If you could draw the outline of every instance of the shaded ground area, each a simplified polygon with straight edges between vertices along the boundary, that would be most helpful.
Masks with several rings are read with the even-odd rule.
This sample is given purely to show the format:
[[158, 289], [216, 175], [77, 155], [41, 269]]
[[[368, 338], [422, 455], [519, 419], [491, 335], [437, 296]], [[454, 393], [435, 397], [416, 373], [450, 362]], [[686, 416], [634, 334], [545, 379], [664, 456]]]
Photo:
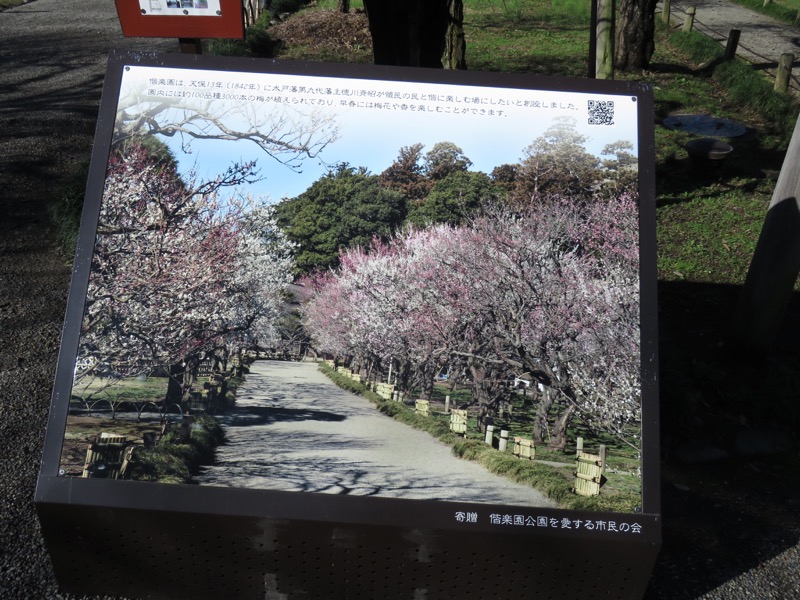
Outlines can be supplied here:
[[273, 361], [259, 361], [252, 365], [243, 385], [238, 389], [236, 410], [222, 420], [228, 442], [218, 450], [217, 464], [203, 469], [197, 479], [198, 483], [275, 490], [486, 503], [543, 507], [556, 505], [534, 489], [514, 483], [490, 473], [478, 465], [455, 457], [448, 446], [440, 443], [427, 434], [404, 425], [380, 413], [366, 400], [339, 388], [317, 370], [316, 364]]

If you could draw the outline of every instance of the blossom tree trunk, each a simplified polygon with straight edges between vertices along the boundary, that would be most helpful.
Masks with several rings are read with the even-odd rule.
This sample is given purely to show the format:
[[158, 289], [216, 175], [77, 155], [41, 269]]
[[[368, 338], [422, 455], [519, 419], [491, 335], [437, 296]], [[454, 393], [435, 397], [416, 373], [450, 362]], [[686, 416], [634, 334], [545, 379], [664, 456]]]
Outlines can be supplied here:
[[618, 69], [624, 71], [639, 70], [647, 67], [654, 52], [655, 18], [656, 0], [619, 0], [619, 5], [615, 30], [615, 50], [614, 66]]
[[450, 68], [464, 68], [463, 7], [463, 0], [363, 0], [373, 41], [374, 60], [376, 64], [437, 68], [443, 68], [443, 56], [447, 56], [444, 66]]

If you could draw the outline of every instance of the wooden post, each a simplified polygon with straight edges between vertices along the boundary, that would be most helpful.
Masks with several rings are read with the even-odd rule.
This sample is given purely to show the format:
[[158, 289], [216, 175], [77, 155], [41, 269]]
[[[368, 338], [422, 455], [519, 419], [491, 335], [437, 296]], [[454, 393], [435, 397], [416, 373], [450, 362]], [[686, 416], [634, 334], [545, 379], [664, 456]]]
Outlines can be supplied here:
[[485, 438], [485, 443], [488, 445], [492, 445], [493, 440], [493, 436], [494, 426], [492, 425], [487, 425], [486, 429]]
[[499, 452], [505, 452], [507, 449], [508, 439], [509, 435], [509, 431], [505, 430], [501, 430], [500, 434], [499, 447]]
[[776, 74], [776, 78], [774, 90], [779, 93], [786, 93], [788, 90], [791, 73], [795, 56], [791, 53], [783, 53], [780, 58], [778, 68]]
[[800, 119], [798, 119], [773, 194], [741, 294], [735, 321], [735, 340], [742, 347], [736, 351], [751, 352], [760, 357], [769, 350], [776, 337], [800, 270]]
[[671, 0], [664, 0], [663, 4], [662, 15], [662, 22], [669, 27], [671, 19]]
[[696, 12], [696, 7], [691, 7], [687, 8], [686, 15], [686, 19], [683, 24], [682, 31], [687, 32], [692, 31], [694, 23]]
[[202, 46], [201, 39], [197, 38], [179, 38], [179, 47], [180, 53], [189, 54], [202, 54]]
[[724, 60], [729, 61], [734, 59], [736, 55], [739, 41], [741, 33], [741, 31], [737, 29], [734, 29], [729, 32], [729, 35], [724, 55]]
[[613, 58], [614, 56], [614, 41], [613, 37], [614, 21], [614, 0], [598, 0], [597, 7], [596, 42], [595, 69], [595, 78], [600, 79], [614, 79], [614, 74]]
[[446, 395], [445, 402], [445, 413], [448, 414], [450, 413], [450, 396], [448, 395]]
[[605, 470], [606, 465], [607, 449], [605, 445], [600, 445], [599, 447], [600, 465], [598, 465], [602, 468], [600, 469]]
[[[596, 57], [597, 35], [597, 8], [598, 0], [591, 0], [590, 34], [589, 46], [588, 69], [587, 77], [591, 79], [595, 77], [596, 73]], [[800, 10], [798, 13], [798, 18], [800, 18]]]

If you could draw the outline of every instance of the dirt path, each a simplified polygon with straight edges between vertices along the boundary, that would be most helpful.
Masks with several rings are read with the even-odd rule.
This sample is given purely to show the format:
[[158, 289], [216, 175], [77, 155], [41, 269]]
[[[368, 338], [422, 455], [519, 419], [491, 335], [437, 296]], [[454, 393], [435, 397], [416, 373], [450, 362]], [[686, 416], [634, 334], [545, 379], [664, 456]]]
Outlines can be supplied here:
[[415, 430], [381, 414], [365, 399], [338, 388], [311, 363], [261, 361], [254, 364], [243, 386], [239, 388], [236, 411], [224, 422], [228, 443], [219, 450], [217, 465], [205, 469], [197, 479], [202, 484], [219, 485], [289, 491], [298, 491], [420, 499], [450, 500], [535, 506], [555, 506], [536, 490], [493, 475], [478, 465], [453, 456], [449, 447], [436, 441], [428, 434]]

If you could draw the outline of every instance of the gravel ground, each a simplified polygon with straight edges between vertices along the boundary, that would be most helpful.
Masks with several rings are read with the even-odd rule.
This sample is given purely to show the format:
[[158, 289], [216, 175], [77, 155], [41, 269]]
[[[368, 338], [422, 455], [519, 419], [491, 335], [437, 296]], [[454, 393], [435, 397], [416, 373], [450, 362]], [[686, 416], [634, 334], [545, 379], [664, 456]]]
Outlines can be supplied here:
[[[175, 40], [125, 40], [121, 35], [112, 3], [108, 0], [41, 0], [0, 14], [0, 198], [3, 216], [0, 226], [0, 457], [0, 598], [10, 600], [60, 598], [34, 513], [33, 499], [69, 277], [68, 258], [58, 253], [46, 214], [46, 202], [65, 178], [89, 157], [106, 53], [110, 48], [177, 49]], [[664, 471], [664, 544], [647, 599], [791, 599], [800, 597], [800, 531], [796, 486], [786, 473], [755, 461], [680, 466], [668, 461]], [[742, 43], [772, 63], [784, 49], [760, 49], [759, 43], [769, 38], [759, 26], [759, 34]], [[699, 22], [709, 22], [711, 12], [730, 13], [731, 4], [712, 5], [705, 0], [696, 2]], [[758, 18], [748, 14], [739, 27], [748, 31]]]

